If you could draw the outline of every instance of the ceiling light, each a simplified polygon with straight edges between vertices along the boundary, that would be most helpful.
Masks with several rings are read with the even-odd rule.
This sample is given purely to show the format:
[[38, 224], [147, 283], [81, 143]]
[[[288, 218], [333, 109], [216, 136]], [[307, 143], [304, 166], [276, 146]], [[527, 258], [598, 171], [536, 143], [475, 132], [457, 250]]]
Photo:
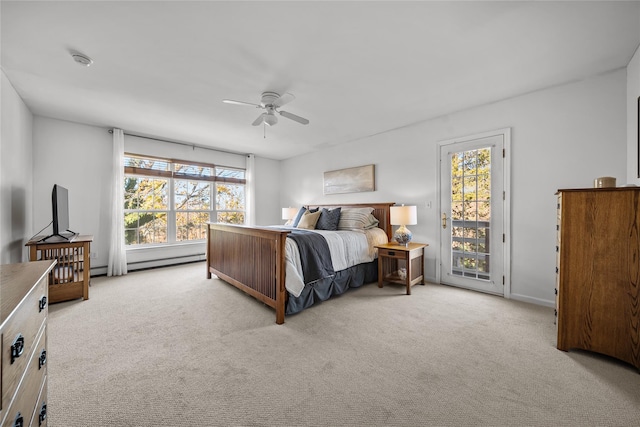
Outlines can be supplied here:
[[76, 62], [88, 67], [89, 66], [93, 63], [93, 60], [87, 56], [80, 53], [72, 53], [72, 57], [74, 60]]
[[276, 116], [271, 113], [268, 113], [264, 115], [264, 123], [267, 125], [272, 126], [276, 124], [278, 120]]

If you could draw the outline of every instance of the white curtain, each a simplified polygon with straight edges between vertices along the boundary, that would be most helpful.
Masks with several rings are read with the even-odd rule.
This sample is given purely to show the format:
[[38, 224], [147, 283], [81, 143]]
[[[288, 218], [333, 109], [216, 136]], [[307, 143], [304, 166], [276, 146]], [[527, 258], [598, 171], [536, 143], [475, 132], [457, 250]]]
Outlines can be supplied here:
[[125, 244], [124, 237], [124, 132], [120, 129], [113, 129], [113, 143], [111, 195], [112, 206], [111, 211], [111, 227], [109, 257], [108, 261], [107, 272], [107, 276], [118, 276], [127, 274], [127, 265]]
[[246, 206], [245, 223], [251, 226], [255, 225], [255, 156], [252, 154], [248, 154], [246, 162], [246, 180], [245, 195], [246, 199], [245, 202]]

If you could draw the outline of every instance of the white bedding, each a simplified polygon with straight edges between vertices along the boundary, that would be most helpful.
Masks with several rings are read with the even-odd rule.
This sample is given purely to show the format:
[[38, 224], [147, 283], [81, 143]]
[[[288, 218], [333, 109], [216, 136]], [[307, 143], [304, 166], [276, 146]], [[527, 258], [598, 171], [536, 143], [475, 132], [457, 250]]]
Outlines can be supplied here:
[[[358, 264], [372, 262], [377, 256], [375, 245], [387, 243], [389, 239], [383, 229], [376, 228], [366, 230], [348, 231], [308, 230], [322, 235], [327, 242], [334, 271], [340, 271]], [[286, 239], [286, 277], [285, 286], [288, 292], [297, 297], [301, 294], [305, 285], [301, 266], [300, 257], [297, 245], [293, 239]]]

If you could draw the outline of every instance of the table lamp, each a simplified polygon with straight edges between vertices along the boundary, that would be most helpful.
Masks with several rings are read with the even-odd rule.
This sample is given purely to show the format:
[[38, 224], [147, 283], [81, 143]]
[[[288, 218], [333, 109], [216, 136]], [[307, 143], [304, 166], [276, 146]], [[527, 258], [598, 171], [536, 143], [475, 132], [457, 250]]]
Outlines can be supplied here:
[[298, 210], [298, 209], [290, 207], [287, 208], [282, 208], [282, 219], [288, 221], [284, 224], [287, 225], [291, 225], [292, 220], [296, 217]]
[[401, 245], [408, 246], [408, 244], [412, 238], [412, 233], [405, 225], [413, 225], [417, 224], [417, 206], [407, 206], [403, 205], [401, 206], [394, 206], [390, 207], [390, 221], [392, 225], [400, 225], [394, 234], [394, 238], [397, 243]]

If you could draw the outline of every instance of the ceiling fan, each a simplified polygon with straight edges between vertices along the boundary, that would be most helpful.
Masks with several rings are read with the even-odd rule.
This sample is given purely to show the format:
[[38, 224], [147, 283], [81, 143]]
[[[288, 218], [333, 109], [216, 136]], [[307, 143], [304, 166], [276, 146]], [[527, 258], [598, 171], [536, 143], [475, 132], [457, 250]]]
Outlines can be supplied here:
[[258, 126], [263, 123], [270, 126], [275, 125], [278, 121], [276, 113], [284, 117], [305, 125], [309, 124], [309, 120], [288, 112], [279, 110], [280, 107], [294, 100], [295, 98], [293, 94], [287, 93], [280, 95], [278, 93], [266, 91], [262, 93], [260, 104], [256, 104], [247, 102], [227, 99], [222, 100], [225, 103], [239, 105], [245, 105], [252, 106], [256, 108], [260, 108], [266, 110], [251, 124], [254, 126]]

